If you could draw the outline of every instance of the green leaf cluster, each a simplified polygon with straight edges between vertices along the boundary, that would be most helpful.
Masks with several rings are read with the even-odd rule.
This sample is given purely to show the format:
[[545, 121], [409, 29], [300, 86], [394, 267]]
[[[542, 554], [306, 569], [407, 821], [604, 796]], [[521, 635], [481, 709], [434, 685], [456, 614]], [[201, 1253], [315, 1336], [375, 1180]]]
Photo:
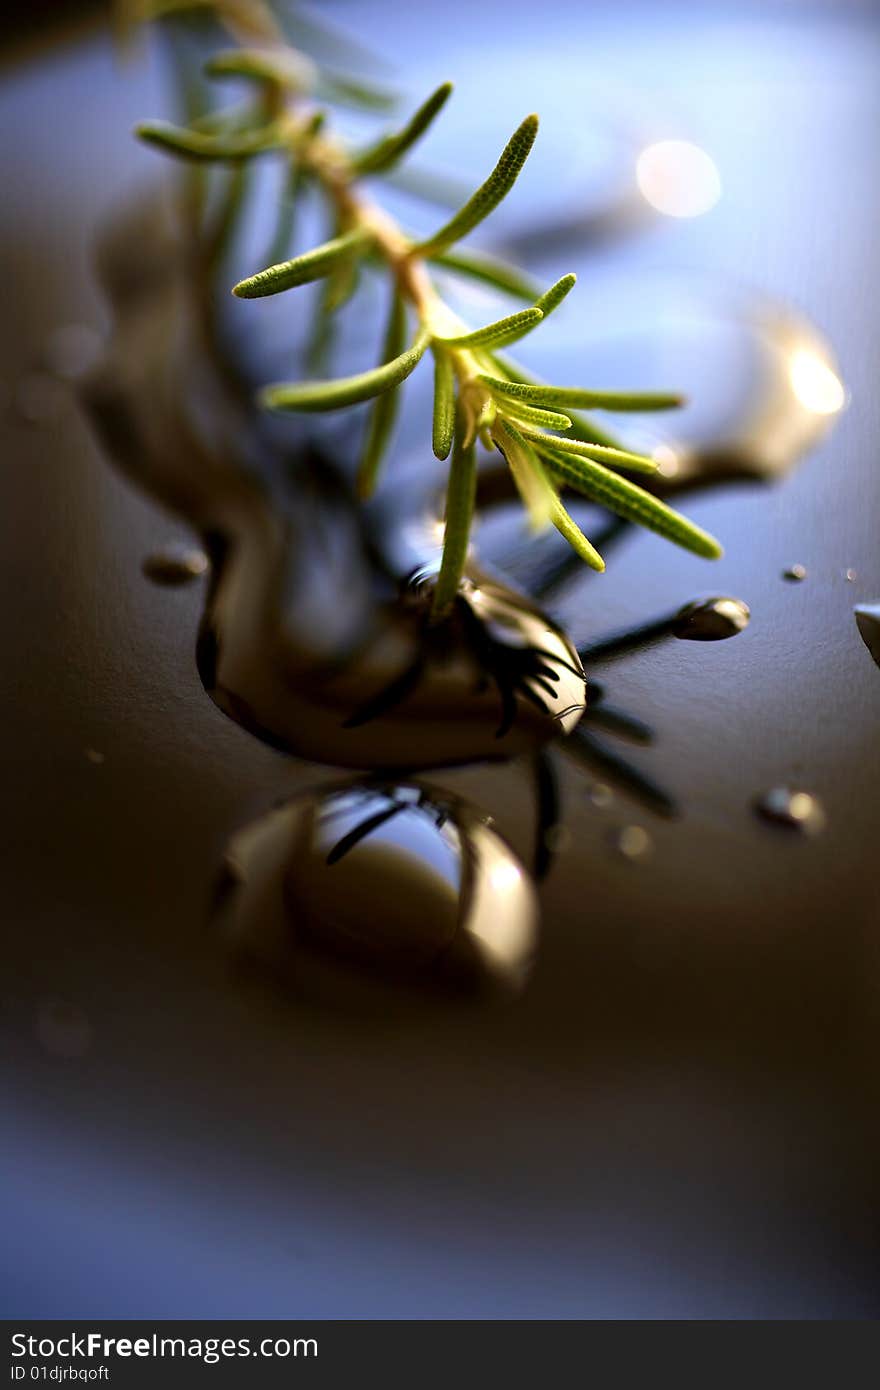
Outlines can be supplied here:
[[[377, 89], [327, 73], [289, 47], [272, 43], [216, 52], [205, 67], [209, 78], [241, 79], [252, 92], [250, 105], [212, 113], [186, 127], [155, 121], [136, 128], [141, 140], [187, 161], [237, 165], [272, 154], [286, 161], [288, 173], [271, 244], [272, 262], [236, 283], [233, 293], [244, 300], [272, 296], [319, 280], [325, 284], [318, 315], [328, 319], [354, 291], [362, 266], [390, 280], [390, 307], [378, 364], [343, 379], [302, 380], [265, 386], [261, 404], [273, 411], [324, 412], [370, 401], [357, 484], [364, 497], [374, 490], [392, 439], [400, 388], [430, 349], [434, 370], [432, 445], [438, 460], [450, 459], [445, 550], [436, 599], [441, 611], [453, 600], [465, 561], [474, 505], [477, 440], [504, 455], [534, 529], [553, 524], [591, 568], [604, 569], [604, 562], [565, 509], [560, 494], [570, 490], [707, 558], [721, 554], [717, 541], [622, 473], [654, 473], [653, 459], [627, 449], [582, 411], [659, 411], [682, 404], [676, 393], [614, 391], [542, 383], [500, 353], [542, 325], [574, 290], [575, 275], [565, 275], [544, 291], [516, 267], [460, 244], [508, 197], [535, 143], [539, 118], [529, 114], [513, 133], [488, 176], [438, 229], [423, 239], [408, 238], [363, 194], [359, 180], [394, 176], [402, 160], [427, 133], [450, 97], [452, 85], [444, 82], [403, 123], [360, 149], [350, 150], [325, 133], [325, 110], [306, 105], [316, 93], [373, 108], [382, 105]], [[525, 305], [481, 326], [466, 325], [444, 303], [436, 275], [479, 281]], [[329, 201], [336, 233], [321, 245], [285, 257], [293, 239], [295, 205], [310, 187]]]

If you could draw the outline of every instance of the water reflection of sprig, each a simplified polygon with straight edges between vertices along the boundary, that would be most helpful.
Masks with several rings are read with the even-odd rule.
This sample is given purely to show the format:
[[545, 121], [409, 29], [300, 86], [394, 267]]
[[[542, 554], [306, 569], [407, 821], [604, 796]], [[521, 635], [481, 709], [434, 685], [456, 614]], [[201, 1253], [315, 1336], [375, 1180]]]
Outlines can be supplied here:
[[416, 657], [386, 684], [356, 707], [343, 724], [347, 728], [357, 728], [382, 717], [405, 703], [428, 677], [431, 670], [452, 662], [463, 648], [472, 658], [477, 673], [477, 693], [494, 686], [500, 704], [495, 738], [500, 741], [510, 732], [517, 715], [517, 699], [527, 702], [548, 719], [562, 725], [568, 715], [582, 708], [582, 702], [561, 706], [559, 684], [563, 671], [572, 674], [578, 682], [586, 680], [582, 667], [566, 660], [563, 654], [529, 642], [520, 645], [494, 633], [492, 623], [474, 610], [469, 592], [459, 593], [446, 623], [433, 624], [428, 606], [424, 608], [419, 621]]

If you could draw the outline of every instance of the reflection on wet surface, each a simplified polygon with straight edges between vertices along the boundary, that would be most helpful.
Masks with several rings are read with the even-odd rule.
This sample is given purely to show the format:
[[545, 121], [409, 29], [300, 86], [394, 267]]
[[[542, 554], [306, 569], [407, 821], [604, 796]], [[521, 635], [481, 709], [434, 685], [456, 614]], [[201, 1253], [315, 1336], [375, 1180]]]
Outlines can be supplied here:
[[[101, 259], [117, 317], [109, 352], [87, 380], [86, 395], [100, 431], [126, 472], [202, 533], [206, 552], [172, 549], [149, 557], [144, 571], [159, 584], [185, 583], [211, 567], [197, 656], [204, 687], [224, 712], [265, 742], [308, 759], [352, 767], [416, 769], [535, 753], [562, 734], [561, 749], [662, 816], [675, 813], [673, 797], [605, 743], [607, 735], [638, 744], [652, 739], [645, 722], [609, 703], [594, 678], [587, 689], [583, 667], [670, 636], [708, 642], [736, 635], [748, 624], [749, 607], [739, 599], [719, 595], [696, 599], [673, 613], [609, 637], [578, 654], [565, 634], [527, 597], [470, 565], [452, 616], [441, 625], [429, 621], [438, 529], [430, 488], [406, 495], [405, 507], [384, 512], [371, 549], [364, 544], [353, 496], [325, 457], [307, 454], [281, 507], [262, 482], [277, 445], [224, 382], [223, 370], [191, 369], [210, 345], [178, 271], [175, 248], [160, 210], [153, 204], [138, 214], [149, 221], [154, 259], [142, 258], [136, 271], [125, 259], [131, 224], [106, 241]], [[361, 788], [317, 805], [313, 799], [278, 812], [236, 838], [232, 860], [249, 863], [236, 920], [253, 925], [267, 899], [261, 865], [267, 857], [286, 886], [274, 900], [297, 938], [344, 958], [359, 955], [392, 971], [408, 962], [451, 960], [465, 941], [485, 969], [520, 983], [532, 953], [532, 899], [525, 869], [470, 812], [441, 827], [427, 800], [401, 803], [386, 791]], [[535, 875], [544, 876], [567, 842], [552, 763], [537, 761]], [[614, 844], [624, 858], [642, 857], [651, 842], [641, 827], [625, 827]], [[397, 578], [375, 562], [375, 545], [387, 556], [425, 557], [419, 569]], [[364, 902], [375, 904], [381, 882], [383, 907], [364, 915]], [[454, 882], [455, 873], [478, 862], [479, 872]]]
[[528, 874], [491, 825], [471, 808], [417, 783], [359, 784], [296, 798], [235, 835], [227, 854], [227, 885], [221, 901], [225, 933], [242, 953], [275, 970], [289, 964], [293, 983], [309, 968], [293, 950], [294, 945], [400, 978], [519, 988], [526, 976], [537, 944], [537, 900]]
[[[481, 572], [473, 556], [451, 617], [436, 625], [429, 604], [436, 571], [439, 520], [430, 484], [401, 492], [403, 501], [379, 514], [367, 538], [349, 485], [323, 455], [306, 452], [293, 472], [294, 488], [281, 499], [267, 483], [280, 444], [227, 380], [228, 370], [182, 271], [172, 224], [154, 201], [136, 214], [149, 227], [152, 256], [130, 265], [131, 222], [112, 234], [102, 249], [103, 276], [117, 316], [111, 348], [87, 380], [86, 395], [99, 429], [122, 468], [202, 534], [206, 552], [171, 550], [147, 558], [144, 571], [159, 584], [185, 583], [211, 567], [196, 660], [206, 690], [225, 713], [263, 741], [300, 757], [350, 768], [410, 771], [528, 754], [537, 757], [535, 875], [543, 878], [566, 838], [553, 763], [538, 751], [562, 735], [560, 749], [661, 816], [676, 814], [674, 797], [607, 744], [603, 735], [646, 744], [652, 730], [634, 715], [610, 705], [587, 668], [671, 637], [704, 643], [742, 633], [751, 615], [744, 600], [719, 594], [697, 598], [671, 613], [607, 636], [576, 652], [566, 634], [524, 594]], [[508, 952], [472, 917], [474, 883], [454, 882], [453, 862], [472, 863], [476, 841], [497, 839], [471, 818], [465, 853], [456, 824], [439, 825], [427, 801], [401, 804], [387, 791], [361, 789], [322, 805], [287, 809], [238, 838], [238, 855], [260, 864], [265, 850], [287, 885], [281, 900], [301, 937], [346, 957], [357, 953], [394, 970], [407, 956], [436, 962], [460, 942], [478, 937], [508, 980], [522, 980], [531, 951], [515, 921], [531, 911], [525, 871], [508, 849], [493, 848], [482, 901], [511, 899]], [[804, 402], [802, 366], [797, 396], [785, 371], [811, 334], [803, 324], [780, 311], [738, 327], [716, 324], [726, 342], [731, 332], [751, 364], [737, 385], [708, 352], [706, 368], [723, 381], [723, 406], [699, 445], [682, 435], [653, 442], [664, 464], [657, 485], [666, 489], [739, 472], [770, 476], [787, 469], [827, 425], [827, 413]], [[765, 815], [812, 830], [820, 813], [802, 814], [804, 793], [774, 793], [761, 804]], [[614, 846], [624, 858], [640, 859], [651, 846], [647, 832], [635, 825], [615, 832]], [[250, 922], [264, 896], [252, 871], [241, 909]], [[362, 917], [382, 882], [389, 907]], [[535, 586], [541, 593], [559, 586], [560, 571], [549, 570]], [[480, 503], [487, 514], [506, 497], [490, 487]], [[417, 853], [399, 841], [402, 834], [422, 843]], [[294, 822], [308, 827], [293, 844]], [[765, 360], [755, 376], [758, 340]], [[411, 569], [393, 572], [405, 555]]]
[[683, 410], [650, 419], [620, 421], [630, 446], [652, 454], [658, 463], [657, 491], [666, 494], [725, 479], [776, 479], [784, 476], [825, 437], [834, 419], [848, 402], [846, 390], [830, 347], [814, 324], [783, 304], [753, 295], [690, 283], [639, 281], [608, 294], [606, 315], [635, 326], [567, 349], [577, 353], [583, 380], [638, 382], [646, 389], [664, 389], [672, 379], [687, 399]]
[[[170, 548], [145, 559], [144, 572], [159, 585], [183, 584], [210, 572], [196, 661], [206, 691], [225, 714], [266, 744], [311, 761], [387, 774], [530, 756], [536, 770], [535, 875], [542, 878], [567, 841], [552, 760], [540, 751], [552, 743], [660, 816], [676, 814], [674, 797], [606, 743], [608, 736], [643, 745], [653, 736], [645, 722], [608, 702], [587, 668], [671, 637], [705, 643], [741, 634], [750, 620], [749, 606], [739, 598], [713, 594], [593, 642], [578, 653], [561, 627], [529, 597], [483, 569], [473, 554], [452, 615], [436, 625], [429, 614], [440, 522], [431, 474], [365, 523], [344, 470], [312, 445], [290, 458], [285, 437], [252, 410], [249, 389], [222, 337], [208, 271], [193, 275], [173, 212], [155, 197], [128, 215], [103, 241], [100, 270], [114, 313], [112, 341], [83, 387], [94, 419], [112, 455], [133, 480], [199, 532], [205, 549]], [[661, 342], [694, 403], [679, 418], [627, 426], [633, 446], [653, 451], [660, 465], [655, 487], [668, 491], [735, 476], [770, 478], [784, 473], [823, 432], [847, 398], [827, 348], [809, 324], [776, 304], [657, 313], [651, 320], [650, 342]], [[361, 789], [314, 812], [289, 811], [309, 824], [307, 849], [291, 849], [285, 910], [314, 944], [383, 959], [390, 969], [403, 954], [409, 920], [414, 954], [439, 959], [466, 891], [437, 868], [456, 831], [429, 824], [428, 803], [399, 805], [386, 791]], [[697, 216], [721, 195], [717, 173], [707, 153], [680, 141], [645, 148], [638, 167], [642, 194], [670, 216]], [[370, 876], [400, 883], [393, 910], [360, 941], [357, 917]], [[602, 373], [612, 371], [620, 351], [644, 388], [666, 385], [641, 372], [639, 340], [604, 344]], [[55, 347], [60, 374], [76, 377], [94, 345], [72, 331]], [[626, 858], [640, 858], [651, 845], [647, 832], [634, 825], [617, 832], [616, 848]], [[568, 555], [534, 582], [533, 591], [547, 596], [573, 571]], [[508, 850], [495, 878], [525, 883], [525, 872]], [[338, 838], [344, 853], [323, 842], [346, 813], [356, 819]], [[424, 844], [411, 854], [394, 838], [418, 828]], [[485, 516], [506, 499], [489, 489], [480, 502]], [[627, 529], [610, 520], [605, 545]], [[419, 894], [434, 905], [417, 923]], [[468, 846], [484, 834], [470, 825]], [[146, 248], [133, 263], [130, 246]], [[506, 972], [522, 978], [522, 962]]]

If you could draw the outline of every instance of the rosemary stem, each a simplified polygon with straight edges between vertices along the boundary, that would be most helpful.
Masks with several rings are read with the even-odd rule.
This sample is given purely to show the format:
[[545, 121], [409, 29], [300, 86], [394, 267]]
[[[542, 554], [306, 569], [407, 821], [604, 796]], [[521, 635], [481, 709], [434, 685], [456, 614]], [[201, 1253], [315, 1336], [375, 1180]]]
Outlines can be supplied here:
[[374, 251], [386, 264], [403, 299], [410, 304], [418, 317], [420, 328], [431, 333], [441, 330], [445, 333], [454, 332], [459, 322], [446, 306], [432, 285], [424, 259], [413, 251], [411, 243], [394, 219], [357, 187], [357, 176], [352, 169], [343, 146], [330, 135], [314, 135], [312, 127], [313, 109], [294, 96], [289, 107], [289, 143], [291, 151], [302, 169], [316, 180], [335, 207], [340, 223], [347, 230], [362, 228], [369, 235]]
[[434, 620], [443, 617], [455, 599], [465, 564], [476, 496], [475, 448], [473, 442], [465, 443], [465, 426], [460, 412], [457, 421], [447, 489], [445, 534], [441, 565], [434, 594], [432, 613]]

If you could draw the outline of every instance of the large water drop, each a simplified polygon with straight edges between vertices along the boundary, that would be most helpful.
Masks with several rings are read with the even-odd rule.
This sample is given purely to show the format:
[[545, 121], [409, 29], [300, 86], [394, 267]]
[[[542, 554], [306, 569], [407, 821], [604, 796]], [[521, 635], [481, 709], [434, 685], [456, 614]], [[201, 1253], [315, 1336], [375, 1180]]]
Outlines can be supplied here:
[[673, 632], [678, 639], [705, 641], [725, 640], [743, 631], [750, 621], [750, 608], [742, 599], [726, 596], [714, 596], [692, 601], [681, 608], [673, 620]]
[[297, 946], [305, 967], [309, 953], [394, 976], [518, 987], [524, 982], [534, 953], [537, 930], [537, 904], [530, 877], [511, 850], [486, 820], [459, 802], [412, 782], [383, 786], [361, 783], [295, 799], [235, 835], [227, 856], [228, 881], [224, 904], [227, 934], [244, 951], [274, 965]]

